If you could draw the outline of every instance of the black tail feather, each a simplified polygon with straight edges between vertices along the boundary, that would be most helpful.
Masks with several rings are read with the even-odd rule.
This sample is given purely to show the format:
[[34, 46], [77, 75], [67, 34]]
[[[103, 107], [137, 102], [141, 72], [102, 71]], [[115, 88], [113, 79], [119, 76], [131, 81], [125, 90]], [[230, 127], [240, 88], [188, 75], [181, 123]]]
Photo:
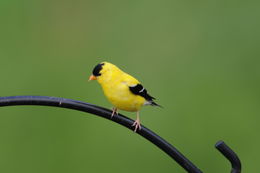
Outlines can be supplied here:
[[152, 106], [157, 106], [163, 108], [162, 106], [156, 103], [152, 100], [150, 102]]

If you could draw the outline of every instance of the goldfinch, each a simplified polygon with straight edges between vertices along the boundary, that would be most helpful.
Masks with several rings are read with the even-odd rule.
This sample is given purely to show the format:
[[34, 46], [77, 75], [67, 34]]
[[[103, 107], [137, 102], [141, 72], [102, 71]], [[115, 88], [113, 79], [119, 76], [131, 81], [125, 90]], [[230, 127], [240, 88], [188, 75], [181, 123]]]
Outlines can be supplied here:
[[124, 72], [116, 66], [108, 62], [102, 62], [95, 66], [90, 77], [89, 76], [89, 80], [97, 80], [101, 86], [106, 97], [112, 104], [114, 106], [112, 111], [111, 118], [116, 114], [118, 114], [117, 110], [122, 110], [126, 111], [135, 112], [137, 117], [135, 121], [132, 126], [136, 126], [135, 127], [134, 131], [140, 130], [141, 128], [139, 113], [140, 108], [145, 105], [160, 106], [152, 100], [156, 99], [149, 95], [146, 89], [141, 85], [139, 81], [130, 75]]

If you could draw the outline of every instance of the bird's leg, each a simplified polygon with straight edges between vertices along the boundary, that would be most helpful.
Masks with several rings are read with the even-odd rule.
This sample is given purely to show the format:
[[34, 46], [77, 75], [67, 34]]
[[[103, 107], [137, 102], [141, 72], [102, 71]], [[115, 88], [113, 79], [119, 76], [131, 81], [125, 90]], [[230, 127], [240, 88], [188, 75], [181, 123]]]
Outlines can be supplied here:
[[114, 114], [118, 115], [118, 112], [116, 107], [115, 106], [112, 110], [111, 118], [113, 118]]
[[139, 111], [137, 111], [137, 118], [133, 124], [132, 126], [135, 126], [134, 132], [138, 131], [137, 130], [137, 129], [141, 130], [141, 126], [140, 122]]

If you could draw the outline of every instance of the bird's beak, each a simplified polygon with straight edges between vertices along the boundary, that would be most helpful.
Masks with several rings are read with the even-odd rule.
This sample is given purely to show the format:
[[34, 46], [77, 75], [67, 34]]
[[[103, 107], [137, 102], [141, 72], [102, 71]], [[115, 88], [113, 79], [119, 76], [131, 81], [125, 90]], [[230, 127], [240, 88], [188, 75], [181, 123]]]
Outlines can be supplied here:
[[94, 80], [98, 80], [96, 79], [98, 78], [93, 75], [90, 76], [88, 81]]

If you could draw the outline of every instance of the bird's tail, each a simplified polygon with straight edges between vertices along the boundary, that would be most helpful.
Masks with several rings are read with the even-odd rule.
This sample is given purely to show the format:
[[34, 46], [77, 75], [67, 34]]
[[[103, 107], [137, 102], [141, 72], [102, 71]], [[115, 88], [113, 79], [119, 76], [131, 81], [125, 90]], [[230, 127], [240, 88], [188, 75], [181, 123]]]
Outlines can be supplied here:
[[152, 100], [151, 99], [150, 104], [153, 106], [157, 106], [163, 108], [162, 106], [156, 103]]

